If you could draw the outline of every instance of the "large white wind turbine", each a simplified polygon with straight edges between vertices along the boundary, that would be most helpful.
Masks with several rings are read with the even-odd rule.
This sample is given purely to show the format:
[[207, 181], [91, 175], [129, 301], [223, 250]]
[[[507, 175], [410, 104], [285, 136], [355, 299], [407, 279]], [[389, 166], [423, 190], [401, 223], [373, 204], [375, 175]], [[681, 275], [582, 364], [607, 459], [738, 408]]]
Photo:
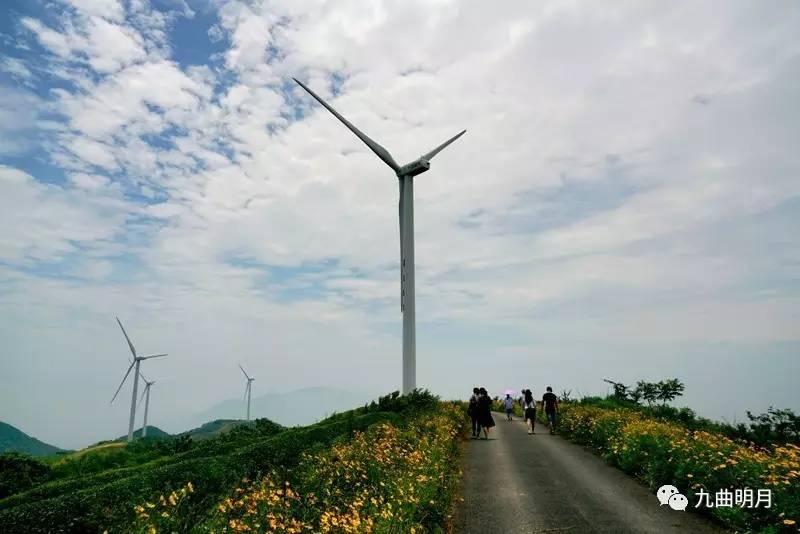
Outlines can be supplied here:
[[116, 319], [124, 335], [133, 356], [133, 360], [130, 365], [111, 401], [111, 404], [115, 400], [131, 371], [135, 367], [129, 424], [128, 436], [127, 441], [131, 442], [133, 438], [133, 431], [134, 427], [138, 384], [138, 379], [140, 375], [140, 368], [141, 362], [147, 359], [167, 356], [167, 354], [161, 354], [146, 356], [137, 356], [135, 348], [128, 336], [121, 322], [117, 317]]
[[255, 379], [255, 377], [250, 377], [244, 370], [240, 364], [239, 366], [242, 372], [246, 378], [247, 382], [244, 395], [247, 401], [247, 421], [251, 420], [250, 419], [251, 395], [251, 389], [252, 383]]
[[147, 430], [147, 421], [148, 417], [149, 407], [150, 390], [155, 381], [148, 381], [141, 373], [139, 375], [144, 382], [145, 386], [142, 396], [139, 401], [139, 405], [141, 405], [142, 400], [145, 400], [145, 408], [143, 421], [142, 432], [141, 436], [146, 438]]
[[413, 177], [430, 169], [430, 160], [447, 146], [464, 134], [465, 129], [439, 146], [410, 163], [400, 167], [386, 149], [359, 130], [336, 111], [321, 98], [299, 80], [293, 78], [299, 85], [338, 119], [360, 139], [385, 163], [394, 171], [399, 180], [399, 213], [401, 266], [401, 311], [403, 315], [403, 369], [402, 390], [405, 395], [416, 388], [416, 355], [415, 308], [414, 229], [413, 188]]

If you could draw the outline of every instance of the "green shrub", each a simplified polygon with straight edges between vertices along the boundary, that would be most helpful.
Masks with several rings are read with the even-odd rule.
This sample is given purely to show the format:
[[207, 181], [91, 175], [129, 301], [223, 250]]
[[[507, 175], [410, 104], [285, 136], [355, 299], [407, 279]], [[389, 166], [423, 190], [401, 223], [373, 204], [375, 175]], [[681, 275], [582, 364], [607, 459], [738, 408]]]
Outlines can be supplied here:
[[33, 486], [41, 483], [49, 479], [52, 475], [50, 467], [46, 464], [32, 457], [17, 453], [5, 453], [0, 456], [0, 498], [2, 498], [24, 491]]
[[620, 407], [606, 408], [590, 404], [563, 404], [561, 411], [560, 432], [572, 440], [591, 447], [600, 452], [606, 461], [639, 478], [654, 490], [664, 484], [674, 485], [685, 492], [690, 501], [696, 502], [696, 494], [701, 488], [712, 493], [722, 489], [767, 488], [772, 490], [772, 506], [768, 508], [717, 508], [702, 509], [733, 529], [764, 532], [780, 532], [800, 521], [800, 447], [790, 444], [765, 449], [730, 439], [722, 434], [687, 428], [681, 425], [645, 415], [641, 410]]

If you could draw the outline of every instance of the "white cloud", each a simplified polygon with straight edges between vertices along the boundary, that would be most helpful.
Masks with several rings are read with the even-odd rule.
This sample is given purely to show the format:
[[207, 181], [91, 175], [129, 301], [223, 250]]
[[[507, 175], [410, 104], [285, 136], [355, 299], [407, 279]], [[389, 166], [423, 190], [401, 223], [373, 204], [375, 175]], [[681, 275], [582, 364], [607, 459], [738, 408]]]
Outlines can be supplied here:
[[146, 55], [142, 45], [141, 38], [137, 32], [131, 30], [99, 18], [92, 18], [89, 23], [88, 38], [84, 51], [89, 57], [89, 63], [97, 72], [114, 72], [125, 66], [144, 59]]
[[247, 7], [241, 6], [236, 17], [237, 21], [236, 26], [231, 35], [232, 48], [226, 53], [226, 63], [229, 68], [234, 70], [255, 68], [265, 64], [267, 49], [270, 43], [270, 33], [269, 28], [275, 21], [274, 17], [270, 17], [267, 12], [262, 16], [255, 16]]
[[123, 5], [119, 0], [66, 0], [70, 5], [83, 14], [91, 16], [97, 16], [118, 22], [123, 21], [125, 12]]
[[0, 166], [0, 201], [2, 205], [0, 212], [0, 227], [7, 229], [0, 234], [0, 259], [11, 264], [28, 264], [33, 261], [56, 261], [68, 254], [80, 252], [79, 246], [87, 248], [104, 247], [106, 241], [113, 239], [120, 230], [125, 220], [128, 208], [120, 199], [107, 196], [87, 196], [57, 186], [41, 184], [28, 174], [7, 166]]
[[35, 132], [39, 111], [46, 106], [43, 101], [29, 91], [0, 86], [0, 93], [2, 97], [0, 101], [0, 155], [18, 155], [26, 152], [34, 146], [33, 136]]
[[78, 188], [89, 190], [96, 190], [104, 188], [109, 184], [109, 179], [104, 176], [94, 174], [78, 173], [72, 173], [70, 176], [70, 181]]
[[92, 165], [104, 168], [108, 170], [114, 170], [118, 168], [116, 160], [111, 152], [111, 147], [99, 142], [84, 138], [73, 138], [67, 146], [70, 151], [84, 161]]
[[38, 20], [27, 18], [22, 20], [23, 25], [35, 34], [40, 43], [63, 60], [80, 63], [84, 62], [100, 73], [114, 72], [125, 66], [144, 59], [146, 55], [140, 36], [137, 31], [95, 16], [84, 19], [80, 18], [66, 21], [63, 31], [57, 31], [44, 25]]
[[8, 57], [4, 57], [0, 62], [0, 69], [10, 74], [24, 83], [29, 81], [33, 77], [32, 73], [24, 62], [18, 58]]

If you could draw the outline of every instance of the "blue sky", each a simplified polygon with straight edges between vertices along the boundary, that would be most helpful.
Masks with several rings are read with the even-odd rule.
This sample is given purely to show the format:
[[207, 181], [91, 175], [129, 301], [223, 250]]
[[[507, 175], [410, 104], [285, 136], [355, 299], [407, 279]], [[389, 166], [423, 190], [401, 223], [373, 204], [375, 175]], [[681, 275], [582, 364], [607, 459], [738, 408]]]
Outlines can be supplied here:
[[523, 386], [604, 394], [603, 377], [632, 382], [677, 376], [687, 383], [686, 403], [705, 415], [733, 420], [771, 405], [800, 409], [800, 397], [792, 380], [800, 371], [799, 297], [800, 135], [800, 9], [795, 2], [637, 3], [603, 7], [590, 2], [514, 3], [498, 6], [454, 2], [165, 0], [15, 0], [0, 7], [0, 359], [0, 418], [55, 444], [74, 447], [123, 432], [126, 403], [107, 404], [125, 369], [126, 349], [113, 317], [119, 314], [142, 352], [170, 352], [146, 370], [162, 387], [153, 393], [153, 422], [172, 430], [240, 390], [237, 362], [260, 377], [255, 390], [279, 392], [318, 384], [377, 394], [399, 388], [400, 331], [396, 178], [361, 143], [290, 81], [298, 76], [405, 163], [466, 127], [469, 133], [442, 153], [415, 185], [419, 384], [451, 398], [479, 383], [494, 391]]

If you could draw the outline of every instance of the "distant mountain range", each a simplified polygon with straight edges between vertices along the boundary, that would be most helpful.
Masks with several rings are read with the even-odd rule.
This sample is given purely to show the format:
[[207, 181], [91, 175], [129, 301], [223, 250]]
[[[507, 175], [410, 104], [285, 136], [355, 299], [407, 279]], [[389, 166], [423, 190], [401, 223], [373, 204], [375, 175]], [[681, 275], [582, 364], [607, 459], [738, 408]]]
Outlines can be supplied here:
[[65, 450], [49, 444], [48, 444], [30, 436], [13, 426], [4, 422], [0, 422], [0, 454], [6, 452], [15, 452], [26, 453], [35, 456], [43, 456], [54, 455]]
[[[376, 399], [378, 395], [364, 392], [359, 393], [324, 387], [312, 387], [279, 394], [269, 393], [252, 398], [251, 411], [251, 419], [266, 418], [287, 427], [312, 424], [334, 413], [350, 410]], [[241, 399], [228, 399], [193, 417], [193, 423], [198, 426], [206, 421], [225, 420], [242, 420], [246, 413], [246, 402]]]
[[[378, 394], [359, 393], [323, 387], [312, 387], [279, 394], [266, 394], [252, 398], [251, 411], [251, 419], [266, 418], [287, 427], [309, 425], [337, 412], [343, 412], [363, 405], [377, 398]], [[228, 431], [242, 424], [247, 424], [244, 420], [246, 409], [245, 401], [241, 399], [228, 399], [189, 419], [187, 423], [195, 428], [174, 435], [189, 435], [195, 440], [202, 440]], [[12, 451], [38, 456], [54, 455], [64, 450], [29, 436], [20, 430], [6, 423], [0, 422], [0, 453]], [[169, 437], [173, 435], [157, 427], [148, 425], [147, 437]], [[137, 428], [134, 433], [135, 438], [141, 437], [142, 428]], [[115, 441], [125, 440], [127, 435], [119, 436]]]

